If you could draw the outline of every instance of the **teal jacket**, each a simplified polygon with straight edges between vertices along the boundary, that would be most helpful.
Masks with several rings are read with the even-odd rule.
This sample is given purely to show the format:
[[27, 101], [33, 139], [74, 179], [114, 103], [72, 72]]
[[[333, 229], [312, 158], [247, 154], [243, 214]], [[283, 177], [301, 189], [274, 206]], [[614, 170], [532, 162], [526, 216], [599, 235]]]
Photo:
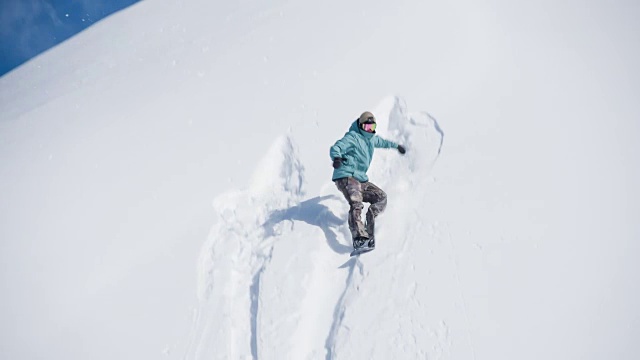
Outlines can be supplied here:
[[330, 148], [330, 155], [331, 159], [338, 158], [346, 159], [339, 168], [334, 170], [332, 178], [333, 181], [347, 177], [353, 177], [361, 182], [368, 182], [367, 172], [373, 157], [374, 148], [397, 148], [398, 144], [384, 139], [373, 133], [369, 133], [359, 128], [356, 120], [351, 126], [348, 132]]

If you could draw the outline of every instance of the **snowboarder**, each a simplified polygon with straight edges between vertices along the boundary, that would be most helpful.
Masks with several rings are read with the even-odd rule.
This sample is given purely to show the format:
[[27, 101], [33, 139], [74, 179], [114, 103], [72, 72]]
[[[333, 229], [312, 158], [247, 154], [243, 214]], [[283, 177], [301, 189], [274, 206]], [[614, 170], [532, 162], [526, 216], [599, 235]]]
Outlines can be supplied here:
[[[348, 221], [353, 240], [354, 254], [361, 250], [371, 250], [375, 247], [374, 228], [375, 218], [384, 211], [387, 204], [387, 196], [385, 192], [369, 181], [366, 173], [370, 165], [375, 148], [394, 148], [404, 155], [406, 151], [403, 146], [377, 136], [375, 130], [377, 125], [375, 116], [367, 111], [353, 122], [348, 132], [330, 148], [330, 156], [333, 161], [334, 172], [332, 178], [337, 187], [345, 197], [350, 206]], [[366, 215], [366, 226], [362, 223], [361, 212], [364, 207], [363, 202], [371, 203]]]

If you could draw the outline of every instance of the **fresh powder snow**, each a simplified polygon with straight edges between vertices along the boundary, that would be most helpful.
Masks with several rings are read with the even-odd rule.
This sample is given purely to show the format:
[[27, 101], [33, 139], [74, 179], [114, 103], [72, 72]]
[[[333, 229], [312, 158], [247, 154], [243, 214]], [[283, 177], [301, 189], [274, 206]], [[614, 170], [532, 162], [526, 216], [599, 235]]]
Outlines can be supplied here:
[[[640, 44], [639, 5], [621, 1], [598, 5], [575, 1], [506, 1], [438, 3], [419, 1], [231, 2], [146, 0], [112, 16], [0, 78], [0, 359], [505, 359], [640, 359], [640, 290], [638, 256], [640, 252], [640, 146], [635, 138], [640, 131]], [[351, 241], [346, 219], [349, 205], [331, 181], [330, 149], [362, 111], [372, 111], [379, 120], [378, 135], [406, 146], [405, 156], [392, 149], [377, 149], [368, 175], [388, 196], [388, 207], [376, 223], [376, 250], [350, 259]]]

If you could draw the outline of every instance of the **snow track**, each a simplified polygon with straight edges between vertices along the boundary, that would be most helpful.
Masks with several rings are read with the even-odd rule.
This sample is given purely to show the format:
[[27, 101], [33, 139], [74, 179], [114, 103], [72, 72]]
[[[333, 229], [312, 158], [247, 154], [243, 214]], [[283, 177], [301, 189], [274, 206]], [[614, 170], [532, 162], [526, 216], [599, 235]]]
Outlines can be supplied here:
[[[419, 213], [420, 201], [410, 189], [425, 186], [430, 171], [441, 151], [444, 135], [435, 120], [427, 114], [410, 115], [400, 98], [388, 98], [376, 110], [381, 126], [380, 135], [406, 145], [409, 150], [404, 158], [394, 151], [378, 150], [370, 172], [372, 180], [388, 192], [390, 206], [379, 222], [377, 251], [360, 258], [349, 258], [350, 237], [346, 222], [348, 206], [332, 183], [327, 184], [320, 195], [303, 201], [304, 169], [297, 156], [296, 147], [288, 136], [278, 139], [264, 158], [248, 190], [227, 193], [215, 199], [214, 204], [218, 218], [202, 251], [200, 270], [200, 306], [186, 359], [248, 358], [283, 359], [397, 358], [397, 354], [422, 357], [429, 353], [417, 336], [437, 333], [444, 322], [437, 323], [430, 331], [423, 315], [427, 313], [415, 296], [421, 284], [415, 271], [412, 244], [403, 239], [413, 239], [424, 231], [425, 224]], [[393, 341], [386, 344], [369, 342], [370, 331], [381, 327]], [[407, 287], [399, 294], [377, 284], [391, 284]], [[440, 352], [447, 347], [445, 338], [438, 337], [433, 348]], [[408, 300], [416, 309], [404, 303], [407, 294], [414, 298]], [[377, 281], [390, 276], [389, 280]]]

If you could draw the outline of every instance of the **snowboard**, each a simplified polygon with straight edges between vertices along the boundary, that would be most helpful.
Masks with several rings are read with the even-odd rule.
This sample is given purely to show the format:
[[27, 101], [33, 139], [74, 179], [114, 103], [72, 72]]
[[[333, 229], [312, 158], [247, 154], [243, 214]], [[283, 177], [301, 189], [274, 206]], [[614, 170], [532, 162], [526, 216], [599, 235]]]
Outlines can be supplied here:
[[350, 255], [350, 257], [357, 256], [362, 254], [367, 253], [374, 250], [376, 248], [374, 247], [370, 247], [364, 246], [353, 250]]

